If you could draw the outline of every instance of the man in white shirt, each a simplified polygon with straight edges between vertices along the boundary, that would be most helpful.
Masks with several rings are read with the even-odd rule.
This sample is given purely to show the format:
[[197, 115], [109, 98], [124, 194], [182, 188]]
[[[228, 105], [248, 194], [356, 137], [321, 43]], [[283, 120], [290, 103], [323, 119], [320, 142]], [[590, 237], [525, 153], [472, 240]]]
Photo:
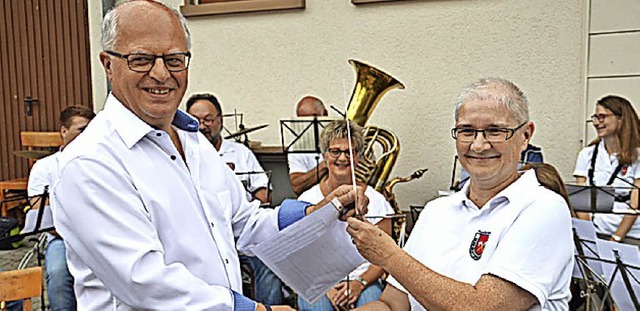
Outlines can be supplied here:
[[[290, 181], [294, 194], [299, 195], [309, 189], [318, 183], [327, 173], [327, 167], [321, 152], [316, 154], [296, 153], [290, 153], [287, 155], [288, 159]], [[321, 100], [313, 96], [304, 96], [298, 103], [296, 107], [296, 114], [298, 117], [327, 116], [328, 113]]]
[[[52, 191], [52, 208], [56, 229], [65, 239], [69, 269], [75, 280], [74, 287], [79, 310], [269, 310], [268, 306], [256, 303], [240, 294], [241, 280], [236, 249], [250, 253], [252, 246], [335, 199], [346, 205], [358, 198], [358, 209], [365, 214], [367, 199], [362, 190], [338, 189], [316, 206], [291, 200], [274, 209], [260, 209], [258, 201], [248, 202], [242, 185], [204, 136], [198, 132], [198, 121], [177, 109], [187, 89], [190, 41], [186, 20], [179, 12], [157, 2], [140, 0], [122, 3], [104, 16], [100, 60], [113, 89], [108, 96], [104, 108], [78, 138], [59, 155], [60, 176]], [[272, 310], [292, 310], [288, 307], [275, 306]]]
[[[255, 156], [250, 149], [239, 143], [226, 140], [221, 136], [223, 122], [221, 106], [217, 98], [211, 94], [204, 93], [192, 95], [187, 101], [186, 108], [188, 113], [199, 121], [199, 130], [215, 147], [223, 161], [235, 172], [237, 177], [242, 181], [247, 191], [249, 200], [257, 199], [264, 203], [268, 203], [268, 178]], [[240, 253], [240, 263], [249, 265], [253, 273], [254, 285], [254, 297], [256, 301], [271, 305], [279, 305], [284, 303], [284, 297], [282, 289], [282, 281], [257, 257]]]
[[366, 222], [349, 220], [348, 230], [362, 255], [374, 264], [378, 265], [390, 273], [389, 284], [378, 301], [364, 306], [361, 310], [445, 310], [462, 309], [485, 310], [567, 310], [570, 297], [569, 287], [573, 265], [573, 249], [570, 213], [564, 198], [539, 184], [533, 169], [521, 174], [517, 170], [521, 151], [525, 149], [534, 131], [534, 125], [529, 119], [527, 100], [521, 90], [512, 82], [497, 78], [482, 79], [463, 90], [456, 103], [455, 126], [452, 132], [460, 162], [470, 175], [470, 181], [458, 192], [450, 196], [436, 199], [426, 205], [419, 218], [404, 249], [400, 249], [391, 239]]
[[[65, 256], [66, 250], [64, 240], [54, 231], [48, 235], [48, 241], [45, 252], [46, 277], [49, 306], [51, 310], [76, 310], [76, 302], [73, 287], [73, 278], [68, 269]], [[33, 211], [40, 209], [43, 190], [54, 184], [58, 176], [58, 158], [60, 151], [36, 161], [30, 171], [27, 191]], [[86, 107], [76, 106], [71, 106], [64, 109], [60, 114], [60, 133], [62, 140], [61, 151], [78, 136], [95, 116], [94, 112]], [[49, 199], [46, 197], [45, 206], [49, 206]]]
[[267, 175], [255, 156], [249, 148], [242, 144], [224, 139], [221, 134], [223, 126], [223, 120], [221, 106], [217, 98], [211, 94], [203, 93], [193, 95], [187, 100], [186, 109], [188, 113], [199, 121], [199, 130], [213, 145], [218, 152], [220, 156], [235, 173], [245, 186], [249, 195], [250, 200], [255, 198], [264, 203], [269, 203], [268, 192], [269, 180]]

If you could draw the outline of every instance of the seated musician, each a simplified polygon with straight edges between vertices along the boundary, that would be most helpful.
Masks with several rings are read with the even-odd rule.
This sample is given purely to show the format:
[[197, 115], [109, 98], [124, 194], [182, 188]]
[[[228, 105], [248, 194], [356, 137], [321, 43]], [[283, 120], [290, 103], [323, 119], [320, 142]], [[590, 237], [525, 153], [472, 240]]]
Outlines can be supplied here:
[[[254, 174], [242, 174], [236, 176], [247, 186], [248, 200], [257, 199], [264, 203], [268, 203], [268, 178], [255, 156], [250, 149], [239, 143], [226, 140], [221, 136], [223, 121], [221, 106], [214, 94], [193, 94], [188, 100], [186, 106], [187, 112], [199, 120], [200, 132], [214, 145], [220, 156], [232, 170], [238, 173], [261, 172]], [[281, 305], [285, 302], [282, 290], [282, 281], [256, 257], [240, 254], [240, 262], [251, 266], [254, 275], [255, 291], [255, 297], [256, 301], [270, 305]]]
[[[287, 155], [288, 161], [290, 181], [293, 192], [298, 195], [315, 185], [327, 174], [327, 165], [323, 158], [322, 154], [313, 154], [291, 153]], [[297, 117], [327, 116], [328, 113], [320, 99], [312, 96], [304, 96], [298, 103], [296, 107], [296, 113]]]
[[[341, 185], [349, 185], [353, 183], [352, 170], [362, 155], [365, 145], [362, 127], [349, 120], [349, 124], [351, 133], [352, 149], [349, 149], [347, 126], [347, 120], [337, 120], [328, 124], [322, 132], [320, 140], [321, 150], [324, 150], [324, 157], [328, 171], [327, 176], [317, 184], [300, 195], [299, 200], [314, 204], [320, 201], [328, 194]], [[383, 289], [380, 278], [384, 272], [381, 268], [366, 262], [350, 273], [348, 278], [339, 283], [317, 302], [312, 304], [299, 297], [298, 304], [301, 310], [323, 310], [330, 311], [334, 310], [333, 306], [343, 308], [347, 306], [361, 306], [369, 302], [377, 300]], [[368, 216], [394, 214], [393, 210], [382, 194], [378, 193], [372, 187], [361, 184], [366, 187], [365, 194], [369, 199]], [[391, 234], [391, 219], [369, 218], [369, 222], [389, 235]], [[344, 230], [346, 224], [340, 222], [338, 230]], [[353, 167], [350, 157], [353, 153]]]
[[233, 141], [226, 140], [221, 136], [221, 132], [223, 125], [223, 118], [220, 103], [214, 95], [205, 93], [192, 95], [188, 100], [186, 106], [187, 112], [199, 120], [200, 131], [215, 147], [221, 157], [247, 187], [247, 190], [251, 195], [248, 200], [257, 199], [264, 203], [269, 203], [268, 192], [268, 177], [264, 170], [251, 150], [244, 145]]
[[[637, 210], [638, 191], [629, 188], [640, 186], [640, 162], [638, 156], [638, 148], [640, 148], [640, 132], [638, 115], [629, 101], [619, 96], [607, 96], [597, 102], [595, 113], [591, 118], [593, 125], [597, 132], [597, 138], [587, 147], [580, 152], [573, 175], [577, 178], [578, 183], [584, 185], [608, 186], [618, 187], [616, 191], [618, 195], [614, 204], [614, 209], [624, 210], [630, 207]], [[603, 214], [593, 214], [593, 222], [600, 237], [614, 241], [640, 245], [640, 222], [635, 215]], [[581, 219], [590, 220], [590, 215], [585, 213], [578, 213]]]
[[373, 264], [378, 265], [390, 274], [389, 282], [379, 300], [357, 310], [454, 310], [461, 309], [484, 310], [567, 310], [570, 297], [569, 287], [573, 265], [573, 246], [570, 214], [565, 200], [559, 195], [541, 185], [533, 171], [518, 172], [519, 153], [526, 148], [535, 128], [529, 117], [526, 97], [516, 85], [504, 79], [488, 78], [477, 82], [464, 89], [458, 99], [455, 112], [455, 127], [452, 132], [460, 162], [470, 175], [470, 180], [460, 192], [428, 202], [418, 220], [404, 249], [400, 249], [393, 240], [368, 223], [353, 218], [348, 221], [348, 231], [361, 254]]
[[[73, 284], [73, 278], [68, 269], [65, 255], [66, 248], [63, 240], [55, 231], [48, 235], [48, 241], [45, 252], [46, 278], [48, 299], [51, 310], [74, 310], [76, 306]], [[52, 187], [58, 178], [58, 162], [57, 162], [60, 151], [35, 162], [30, 172], [27, 191], [31, 201], [32, 210], [37, 210], [41, 205], [40, 196], [48, 185], [50, 192]], [[87, 126], [90, 121], [95, 117], [95, 113], [88, 108], [77, 106], [71, 106], [64, 109], [60, 114], [60, 133], [62, 140], [61, 150], [75, 139]], [[49, 205], [48, 198], [44, 204]]]

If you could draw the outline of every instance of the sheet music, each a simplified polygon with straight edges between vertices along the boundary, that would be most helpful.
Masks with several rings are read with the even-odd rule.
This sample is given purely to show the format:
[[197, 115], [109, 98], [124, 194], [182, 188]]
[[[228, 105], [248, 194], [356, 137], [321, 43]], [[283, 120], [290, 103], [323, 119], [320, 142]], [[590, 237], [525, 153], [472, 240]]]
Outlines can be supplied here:
[[307, 301], [314, 303], [332, 287], [365, 261], [357, 251], [345, 229], [344, 223], [338, 220], [338, 213], [331, 203], [286, 228], [267, 240], [255, 246], [251, 251], [260, 259], [277, 275], [288, 285]]
[[[35, 231], [36, 224], [39, 210], [32, 209], [27, 212], [25, 222], [25, 226], [21, 233], [27, 233]], [[50, 228], [54, 227], [53, 220], [52, 212], [50, 207], [48, 204], [44, 209], [42, 218], [40, 226], [38, 230]]]
[[[573, 218], [572, 221], [572, 225], [580, 241], [583, 253], [585, 257], [599, 258], [597, 243], [597, 237], [594, 225], [591, 221], [584, 220]], [[580, 261], [576, 260], [574, 266], [573, 273], [573, 277], [583, 279], [585, 276], [585, 271], [588, 267], [582, 267]], [[600, 261], [592, 260], [587, 260], [586, 262], [591, 269], [600, 276], [604, 276], [602, 266]], [[577, 250], [574, 246], [574, 253], [578, 254]]]
[[[598, 239], [597, 242], [600, 255], [601, 258], [616, 261], [613, 250], [617, 250], [623, 263], [630, 266], [640, 267], [640, 256], [637, 246]], [[635, 308], [630, 296], [627, 288], [619, 271], [616, 272], [615, 277], [613, 274], [617, 267], [615, 263], [602, 263], [606, 281], [610, 283], [613, 275], [613, 282], [610, 288], [613, 299], [620, 310], [634, 310]], [[636, 297], [640, 298], [640, 284], [636, 281], [640, 279], [640, 270], [630, 268], [626, 270], [629, 275], [629, 280]]]

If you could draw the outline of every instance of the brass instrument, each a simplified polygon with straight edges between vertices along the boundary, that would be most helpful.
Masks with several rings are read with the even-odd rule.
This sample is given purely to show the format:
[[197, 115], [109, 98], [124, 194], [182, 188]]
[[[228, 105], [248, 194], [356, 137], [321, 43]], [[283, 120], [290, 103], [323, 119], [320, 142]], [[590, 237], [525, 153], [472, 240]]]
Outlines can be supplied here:
[[[400, 150], [400, 146], [397, 136], [389, 130], [375, 126], [367, 126], [364, 130], [365, 145], [363, 155], [359, 160], [355, 170], [356, 179], [366, 183], [371, 186], [377, 191], [383, 193], [390, 203], [396, 214], [400, 214], [401, 212], [392, 193], [385, 194], [384, 191], [387, 180], [392, 170]], [[355, 60], [348, 60], [356, 72], [356, 83], [349, 104], [346, 116], [361, 126], [365, 126], [382, 96], [394, 88], [404, 89], [404, 85], [393, 77], [374, 67]], [[392, 236], [398, 241], [405, 219], [399, 218], [393, 223]], [[387, 190], [392, 191], [393, 184]], [[378, 155], [377, 151], [381, 151]]]
[[[398, 140], [395, 134], [386, 129], [375, 126], [367, 126], [364, 131], [365, 141], [364, 155], [358, 162], [356, 169], [356, 179], [365, 182], [377, 191], [381, 192], [397, 158], [400, 148]], [[351, 97], [346, 115], [350, 119], [362, 126], [366, 124], [382, 96], [394, 88], [404, 89], [404, 85], [391, 76], [376, 68], [355, 60], [348, 60], [356, 72], [356, 83]], [[376, 143], [382, 151], [379, 155], [374, 154]]]
[[[428, 169], [424, 168], [416, 171], [408, 177], [396, 177], [386, 183], [384, 186], [382, 193], [393, 208], [396, 213], [401, 213], [400, 209], [395, 198], [395, 194], [393, 192], [393, 188], [396, 184], [408, 182], [412, 180], [421, 178]], [[403, 218], [402, 221], [396, 221], [392, 229], [392, 237], [397, 241], [402, 240], [403, 234], [402, 235], [403, 227], [402, 225], [405, 220]]]

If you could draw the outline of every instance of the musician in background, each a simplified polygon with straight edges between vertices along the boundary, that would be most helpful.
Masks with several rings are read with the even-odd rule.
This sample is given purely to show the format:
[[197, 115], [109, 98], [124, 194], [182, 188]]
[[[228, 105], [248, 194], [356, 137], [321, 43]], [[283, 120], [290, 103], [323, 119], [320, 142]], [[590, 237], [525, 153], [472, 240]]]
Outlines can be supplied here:
[[487, 78], [477, 82], [464, 89], [456, 102], [455, 115], [455, 127], [452, 132], [460, 162], [470, 175], [470, 181], [457, 193], [430, 201], [424, 208], [404, 249], [400, 249], [391, 238], [370, 224], [354, 219], [348, 221], [348, 231], [361, 254], [371, 262], [385, 269], [391, 276], [380, 300], [364, 306], [360, 310], [447, 310], [462, 309], [485, 310], [567, 310], [570, 297], [569, 287], [573, 265], [573, 246], [570, 213], [565, 200], [559, 195], [540, 184], [533, 170], [518, 173], [518, 165], [521, 151], [525, 149], [534, 131], [534, 125], [529, 119], [527, 100], [521, 90], [512, 82], [497, 78]]
[[[268, 178], [255, 156], [249, 148], [237, 142], [226, 140], [221, 136], [223, 121], [221, 106], [217, 98], [213, 94], [204, 93], [192, 95], [187, 101], [186, 108], [188, 113], [199, 120], [199, 128], [201, 133], [214, 145], [220, 156], [234, 172], [251, 173], [236, 175], [245, 185], [248, 194], [248, 200], [257, 199], [264, 203], [268, 203]], [[239, 252], [240, 263], [249, 265], [253, 271], [255, 297], [256, 301], [270, 305], [280, 305], [284, 303], [284, 297], [282, 289], [282, 282], [261, 260], [254, 256], [248, 256]]]
[[[299, 195], [319, 182], [327, 173], [327, 166], [321, 153], [313, 154], [291, 153], [288, 156], [289, 173], [292, 190], [296, 195]], [[328, 116], [328, 113], [321, 100], [313, 96], [304, 96], [298, 103], [296, 107], [296, 115], [299, 117]]]
[[[45, 186], [51, 188], [58, 179], [58, 159], [60, 152], [78, 136], [82, 133], [89, 123], [95, 116], [94, 112], [86, 107], [76, 106], [71, 106], [64, 109], [60, 114], [60, 133], [62, 140], [61, 150], [34, 163], [29, 175], [27, 192], [30, 199], [31, 210], [38, 210], [41, 204], [39, 195], [44, 192]], [[47, 235], [48, 241], [45, 252], [47, 292], [50, 310], [76, 310], [76, 301], [73, 286], [73, 278], [68, 269], [65, 256], [66, 248], [62, 238], [54, 231]], [[49, 205], [48, 197], [44, 205]]]
[[264, 203], [269, 203], [269, 180], [267, 175], [255, 156], [249, 148], [242, 144], [224, 139], [221, 134], [223, 126], [223, 120], [221, 106], [217, 98], [213, 95], [206, 93], [192, 95], [188, 100], [186, 104], [187, 113], [198, 119], [200, 132], [211, 142], [221, 157], [233, 171], [237, 173], [238, 178], [242, 181], [250, 195], [248, 200], [257, 199]]
[[[317, 203], [328, 193], [340, 186], [353, 184], [352, 171], [356, 166], [364, 151], [365, 143], [362, 127], [353, 122], [342, 119], [331, 122], [323, 129], [320, 140], [320, 146], [324, 153], [324, 158], [327, 164], [328, 172], [327, 177], [322, 179], [319, 183], [300, 195], [299, 200], [311, 203]], [[385, 272], [379, 267], [365, 262], [352, 271], [346, 278], [336, 285], [317, 301], [313, 305], [298, 296], [298, 305], [302, 311], [332, 311], [336, 308], [357, 307], [378, 299], [383, 289], [380, 279]], [[366, 216], [392, 215], [394, 211], [383, 195], [364, 183], [359, 183], [365, 189], [365, 194], [370, 200], [368, 208], [369, 212]], [[387, 235], [391, 234], [391, 219], [377, 218], [366, 218], [370, 223], [377, 226]], [[336, 223], [334, 230], [344, 231], [347, 225], [343, 223]], [[350, 128], [352, 150], [349, 147], [347, 123]], [[351, 163], [351, 154], [353, 154], [353, 167]]]
[[[595, 113], [590, 117], [598, 137], [579, 153], [574, 173], [578, 183], [583, 185], [610, 186], [617, 187], [616, 192], [618, 196], [614, 205], [615, 209], [626, 210], [629, 206], [633, 209], [638, 209], [638, 190], [633, 190], [629, 188], [640, 186], [640, 162], [638, 156], [638, 148], [640, 148], [640, 129], [638, 115], [629, 101], [619, 96], [607, 96], [597, 101]], [[624, 242], [640, 246], [640, 222], [637, 215], [606, 214], [596, 213], [593, 217], [593, 222], [600, 237], [618, 242]], [[579, 217], [589, 221], [591, 216], [587, 213], [578, 213]]]

